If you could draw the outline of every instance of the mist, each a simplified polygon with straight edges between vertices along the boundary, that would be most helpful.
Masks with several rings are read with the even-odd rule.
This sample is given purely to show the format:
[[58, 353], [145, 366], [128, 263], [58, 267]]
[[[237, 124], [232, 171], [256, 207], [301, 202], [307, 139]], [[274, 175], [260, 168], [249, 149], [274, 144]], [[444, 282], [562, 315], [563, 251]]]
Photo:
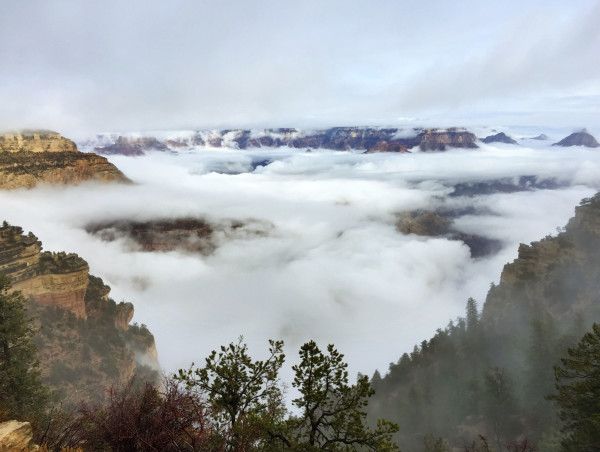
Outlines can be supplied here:
[[[524, 147], [483, 145], [477, 150], [453, 150], [443, 153], [385, 154], [368, 155], [320, 150], [311, 153], [290, 149], [239, 150], [198, 148], [176, 154], [153, 153], [137, 158], [117, 156], [109, 158], [135, 183], [131, 185], [84, 184], [73, 187], [42, 187], [0, 193], [4, 219], [38, 235], [46, 250], [76, 252], [90, 263], [90, 271], [112, 287], [111, 298], [135, 304], [134, 321], [146, 324], [155, 336], [161, 365], [167, 373], [200, 362], [212, 350], [243, 335], [255, 357], [267, 351], [267, 339], [284, 339], [288, 356], [295, 356], [299, 345], [312, 338], [320, 344], [334, 343], [349, 361], [351, 373], [385, 371], [388, 364], [464, 312], [465, 301], [472, 296], [482, 303], [490, 283], [498, 281], [503, 265], [516, 257], [518, 244], [538, 240], [566, 224], [580, 200], [599, 190], [600, 152], [581, 148], [555, 148], [546, 143], [527, 143]], [[109, 243], [84, 231], [89, 223], [116, 220], [143, 220], [198, 216], [214, 224], [231, 220], [250, 221], [254, 229], [264, 227], [262, 234], [217, 237], [219, 247], [209, 256], [179, 252], [138, 252], [121, 239]], [[395, 225], [398, 212], [438, 209], [442, 207], [458, 210], [472, 206], [471, 212], [454, 220], [456, 229], [501, 241], [502, 249], [496, 254], [474, 260], [462, 241], [400, 234]], [[488, 181], [525, 175], [560, 181], [559, 188], [463, 197], [449, 197], [455, 183]]]

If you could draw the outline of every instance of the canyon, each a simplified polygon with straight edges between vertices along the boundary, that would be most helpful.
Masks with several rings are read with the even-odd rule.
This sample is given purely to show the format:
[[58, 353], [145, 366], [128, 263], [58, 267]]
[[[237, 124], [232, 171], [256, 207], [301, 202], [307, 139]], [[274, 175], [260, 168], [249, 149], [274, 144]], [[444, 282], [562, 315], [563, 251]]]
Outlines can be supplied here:
[[196, 131], [184, 137], [177, 137], [160, 140], [154, 137], [136, 136], [129, 137], [117, 136], [101, 137], [106, 143], [94, 146], [94, 139], [82, 144], [92, 147], [99, 154], [112, 155], [117, 154], [134, 156], [143, 154], [145, 150], [152, 151], [173, 151], [200, 146], [217, 148], [224, 147], [247, 149], [269, 147], [285, 147], [301, 149], [360, 150], [371, 153], [382, 152], [410, 152], [409, 150], [416, 147], [422, 151], [443, 151], [450, 147], [467, 148], [477, 148], [476, 135], [461, 128], [439, 129], [424, 129], [418, 128], [407, 131], [396, 128], [346, 127], [334, 127], [334, 128], [306, 131], [293, 128], [264, 129], [260, 130], [240, 129], [226, 130]]
[[[195, 147], [245, 149], [275, 148], [314, 149], [324, 149], [342, 151], [361, 151], [365, 153], [395, 152], [396, 153], [445, 151], [452, 148], [477, 149], [479, 141], [486, 144], [493, 143], [520, 144], [502, 131], [479, 139], [474, 133], [462, 128], [455, 127], [446, 129], [438, 128], [414, 128], [410, 129], [363, 127], [334, 127], [328, 129], [304, 130], [293, 128], [257, 129], [198, 130], [161, 138], [136, 134], [129, 136], [114, 134], [102, 134], [82, 142], [82, 146], [104, 155], [116, 155], [139, 156], [149, 151], [177, 152]], [[595, 147], [599, 146], [594, 137], [585, 131], [575, 133], [554, 144], [562, 146], [574, 146]], [[548, 138], [543, 134], [529, 139], [540, 141]]]

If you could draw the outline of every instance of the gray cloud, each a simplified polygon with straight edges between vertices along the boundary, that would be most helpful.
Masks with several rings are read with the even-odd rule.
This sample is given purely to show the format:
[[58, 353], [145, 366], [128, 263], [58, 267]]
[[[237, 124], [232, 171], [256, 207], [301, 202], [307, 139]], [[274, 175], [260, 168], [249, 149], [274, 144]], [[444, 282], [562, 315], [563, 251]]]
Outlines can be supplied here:
[[[493, 112], [509, 100], [510, 107], [530, 107], [531, 101], [548, 97], [599, 94], [596, 54], [598, 47], [598, 9], [596, 1], [545, 2], [541, 13], [538, 0], [520, 1], [518, 8], [501, 3], [463, 2], [458, 6], [441, 0], [426, 3], [409, 0], [397, 2], [282, 2], [267, 0], [257, 2], [129, 1], [84, 2], [39, 0], [4, 4], [0, 25], [0, 58], [3, 64], [0, 79], [0, 123], [5, 127], [47, 126], [73, 136], [93, 131], [251, 125], [269, 126], [389, 122], [400, 116], [427, 116], [440, 109], [446, 116], [460, 118], [474, 108]], [[589, 112], [581, 118], [594, 118]]]

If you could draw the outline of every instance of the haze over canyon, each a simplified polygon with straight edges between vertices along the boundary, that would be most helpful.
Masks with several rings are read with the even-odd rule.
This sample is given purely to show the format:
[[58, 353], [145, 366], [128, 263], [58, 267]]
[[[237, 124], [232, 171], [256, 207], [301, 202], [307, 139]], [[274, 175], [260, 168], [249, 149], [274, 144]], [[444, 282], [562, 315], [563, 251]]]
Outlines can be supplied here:
[[[266, 145], [240, 147], [234, 138], [244, 132], [169, 132], [124, 135], [105, 134], [81, 140], [81, 150], [138, 149], [135, 157], [110, 152], [108, 158], [132, 183], [99, 185], [92, 180], [75, 185], [40, 184], [29, 190], [0, 191], [5, 220], [41, 237], [45, 250], [75, 252], [89, 261], [90, 271], [111, 286], [113, 299], [134, 302], [137, 322], [146, 324], [155, 336], [160, 363], [169, 372], [188, 365], [242, 334], [253, 350], [262, 350], [268, 338], [284, 339], [291, 350], [309, 339], [336, 344], [347, 356], [353, 372], [385, 371], [390, 361], [463, 312], [468, 296], [483, 300], [491, 282], [498, 280], [503, 265], [516, 257], [518, 245], [552, 234], [565, 225], [579, 201], [599, 190], [600, 154], [596, 148], [552, 146], [571, 132], [552, 128], [502, 128], [517, 144], [480, 141], [500, 132], [489, 128], [462, 130], [467, 148], [433, 145], [434, 152], [414, 141], [423, 131], [353, 128], [330, 132], [294, 132], [302, 137], [321, 136], [320, 146]], [[389, 150], [403, 146], [402, 152], [364, 152], [382, 146], [382, 137], [359, 146], [352, 142], [328, 147], [322, 140], [323, 133], [337, 135], [365, 138], [383, 134]], [[274, 135], [285, 136], [284, 131], [247, 133], [272, 145]], [[193, 138], [210, 135], [220, 141], [196, 143]], [[443, 128], [429, 133], [446, 134]]]

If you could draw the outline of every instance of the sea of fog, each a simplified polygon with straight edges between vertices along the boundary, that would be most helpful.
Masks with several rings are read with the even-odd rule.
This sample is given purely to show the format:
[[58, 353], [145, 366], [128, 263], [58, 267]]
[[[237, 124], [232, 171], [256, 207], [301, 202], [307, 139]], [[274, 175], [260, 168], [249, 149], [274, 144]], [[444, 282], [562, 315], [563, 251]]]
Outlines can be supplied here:
[[[166, 372], [201, 362], [210, 351], [243, 335], [254, 357], [265, 356], [268, 338], [284, 339], [290, 366], [300, 345], [311, 338], [323, 346], [332, 342], [347, 357], [351, 373], [372, 374], [376, 368], [383, 372], [403, 354], [463, 313], [467, 297], [474, 296], [482, 305], [491, 282], [498, 282], [503, 265], [516, 258], [518, 246], [554, 233], [569, 220], [580, 200], [595, 193], [600, 187], [600, 151], [581, 148], [558, 148], [530, 139], [521, 146], [483, 144], [477, 150], [452, 150], [444, 153], [364, 154], [319, 150], [265, 149], [248, 151], [200, 148], [175, 154], [155, 152], [142, 157], [109, 157], [135, 184], [86, 184], [68, 187], [44, 187], [0, 193], [4, 219], [38, 235], [46, 250], [76, 252], [89, 262], [91, 271], [112, 287], [111, 298], [135, 303], [135, 321], [146, 324], [155, 336], [161, 364]], [[84, 231], [87, 223], [117, 219], [144, 220], [186, 216], [202, 217], [217, 223], [222, 220], [251, 220], [265, 233], [221, 237], [220, 246], [209, 256], [171, 252], [138, 252], [122, 241], [106, 242]], [[473, 209], [455, 222], [460, 230], [500, 240], [504, 246], [497, 254], [477, 259], [471, 258], [468, 247], [459, 241], [399, 234], [394, 224], [398, 212], [440, 208]], [[450, 198], [454, 183], [511, 178], [534, 174], [540, 179], [554, 178], [560, 188]]]

